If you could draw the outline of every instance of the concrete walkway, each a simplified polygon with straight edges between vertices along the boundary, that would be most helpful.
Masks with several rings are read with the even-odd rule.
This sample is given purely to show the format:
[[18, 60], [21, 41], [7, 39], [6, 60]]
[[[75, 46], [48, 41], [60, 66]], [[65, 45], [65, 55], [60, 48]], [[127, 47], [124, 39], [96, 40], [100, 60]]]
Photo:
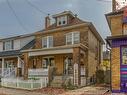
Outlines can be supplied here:
[[[102, 95], [109, 89], [107, 88], [101, 87], [87, 86], [89, 87], [84, 87], [80, 89], [74, 90], [69, 91], [59, 95]], [[104, 95], [109, 95], [107, 94], [106, 94]]]
[[4, 88], [0, 88], [0, 95], [2, 94], [13, 95], [48, 95], [46, 94], [45, 94], [34, 92], [29, 91], [25, 90], [20, 90], [14, 89]]

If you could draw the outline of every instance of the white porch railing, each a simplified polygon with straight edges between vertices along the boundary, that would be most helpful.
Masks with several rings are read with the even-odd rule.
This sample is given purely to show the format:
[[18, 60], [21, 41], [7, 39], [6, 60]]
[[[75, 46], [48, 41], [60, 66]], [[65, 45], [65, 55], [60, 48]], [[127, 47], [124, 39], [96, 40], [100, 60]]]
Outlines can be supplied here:
[[11, 77], [9, 76], [14, 77], [15, 76], [16, 68], [4, 68], [3, 71], [3, 76], [2, 73], [2, 68], [0, 68], [0, 76], [3, 77]]
[[23, 80], [16, 78], [18, 79], [15, 79], [11, 78], [13, 79], [8, 78], [10, 79], [6, 78], [2, 78], [2, 86], [7, 87], [14, 88], [25, 89], [30, 90], [39, 89], [45, 87], [47, 87], [48, 81], [48, 77], [43, 77], [39, 80]]
[[28, 69], [28, 76], [31, 77], [37, 77], [48, 76], [48, 69], [45, 69], [42, 68], [38, 69]]

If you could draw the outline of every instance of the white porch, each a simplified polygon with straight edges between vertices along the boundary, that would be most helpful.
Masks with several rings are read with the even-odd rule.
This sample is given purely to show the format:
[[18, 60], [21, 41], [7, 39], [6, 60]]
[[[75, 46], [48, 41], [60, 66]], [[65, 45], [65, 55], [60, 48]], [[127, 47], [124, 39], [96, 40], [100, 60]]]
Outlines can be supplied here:
[[[19, 56], [14, 56], [12, 57], [4, 57], [0, 58], [0, 62], [1, 66], [0, 67], [0, 77], [3, 77], [1, 78], [6, 77], [13, 77], [11, 76], [16, 77], [18, 74], [18, 68], [21, 68], [22, 72], [22, 76], [23, 75], [24, 69], [24, 64], [22, 60]], [[15, 60], [17, 61], [14, 61]]]
[[48, 69], [39, 68], [37, 69], [28, 69], [28, 78], [38, 78], [42, 77], [40, 78], [44, 77], [48, 77], [48, 73], [49, 69], [47, 68]]

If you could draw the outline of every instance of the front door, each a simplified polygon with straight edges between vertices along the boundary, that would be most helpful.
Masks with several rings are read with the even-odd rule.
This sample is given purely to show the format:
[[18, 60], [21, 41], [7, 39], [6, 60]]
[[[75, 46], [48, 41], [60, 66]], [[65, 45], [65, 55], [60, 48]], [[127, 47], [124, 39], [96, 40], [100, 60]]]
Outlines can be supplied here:
[[64, 61], [64, 74], [67, 75], [72, 75], [73, 73], [73, 67], [72, 58], [71, 57], [67, 57]]

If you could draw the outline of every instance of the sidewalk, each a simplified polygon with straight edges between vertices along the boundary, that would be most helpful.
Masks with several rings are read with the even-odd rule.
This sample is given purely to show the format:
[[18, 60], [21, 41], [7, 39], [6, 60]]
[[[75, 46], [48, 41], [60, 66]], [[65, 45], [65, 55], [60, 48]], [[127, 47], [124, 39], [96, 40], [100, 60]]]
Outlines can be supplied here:
[[4, 88], [0, 88], [0, 95], [2, 94], [13, 95], [47, 95], [45, 94], [34, 92], [29, 91], [25, 90], [20, 90], [14, 89]]

